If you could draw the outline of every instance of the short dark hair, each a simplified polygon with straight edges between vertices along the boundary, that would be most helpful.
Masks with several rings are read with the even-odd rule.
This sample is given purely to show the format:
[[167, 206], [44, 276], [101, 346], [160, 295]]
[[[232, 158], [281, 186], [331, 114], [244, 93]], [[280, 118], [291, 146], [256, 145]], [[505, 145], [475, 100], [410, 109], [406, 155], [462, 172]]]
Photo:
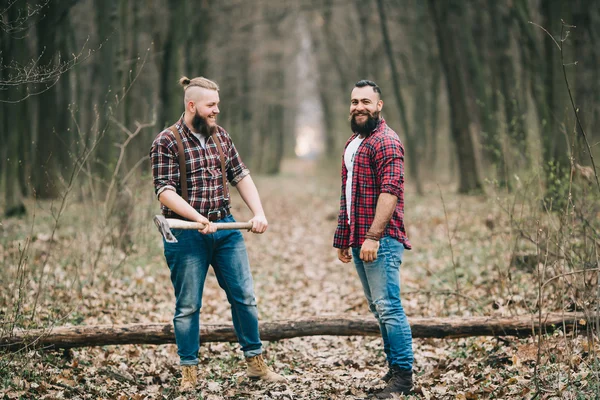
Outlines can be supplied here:
[[375, 82], [368, 80], [361, 80], [357, 82], [356, 81], [355, 87], [357, 87], [361, 88], [366, 86], [370, 86], [374, 89], [372, 90], [377, 93], [381, 96], [382, 93], [380, 88]]

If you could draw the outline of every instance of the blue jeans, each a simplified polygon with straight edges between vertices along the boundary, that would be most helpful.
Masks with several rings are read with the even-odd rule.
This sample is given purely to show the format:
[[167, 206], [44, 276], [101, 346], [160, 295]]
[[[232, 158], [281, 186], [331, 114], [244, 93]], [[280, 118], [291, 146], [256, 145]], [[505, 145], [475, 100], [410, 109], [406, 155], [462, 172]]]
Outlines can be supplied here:
[[370, 310], [375, 316], [379, 323], [383, 340], [384, 350], [389, 365], [395, 365], [404, 370], [412, 369], [413, 361], [412, 336], [411, 330], [400, 300], [400, 278], [399, 269], [402, 262], [402, 257], [404, 250], [403, 244], [390, 237], [386, 236], [381, 238], [376, 260], [372, 262], [363, 262], [360, 258], [360, 248], [352, 248], [353, 258]]
[[[176, 301], [173, 321], [176, 341], [181, 365], [198, 365], [200, 318], [203, 289], [209, 266], [212, 265], [219, 285], [225, 292], [231, 306], [232, 318], [235, 331], [245, 357], [251, 357], [262, 353], [262, 345], [259, 337], [257, 308], [247, 252], [242, 233], [237, 230], [225, 230], [206, 235], [202, 234], [196, 230], [184, 230], [174, 229], [173, 233], [179, 243], [168, 243], [164, 241], [164, 254], [171, 273], [171, 279], [174, 289]], [[233, 216], [229, 216], [218, 222], [234, 222]]]

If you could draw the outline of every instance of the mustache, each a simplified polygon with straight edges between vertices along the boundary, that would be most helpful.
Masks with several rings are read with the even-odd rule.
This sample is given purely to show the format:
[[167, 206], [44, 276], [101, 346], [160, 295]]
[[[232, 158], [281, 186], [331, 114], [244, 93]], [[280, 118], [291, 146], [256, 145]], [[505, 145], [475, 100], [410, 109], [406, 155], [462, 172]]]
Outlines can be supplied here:
[[352, 120], [354, 116], [355, 117], [357, 116], [364, 115], [373, 118], [374, 116], [374, 114], [372, 114], [367, 111], [362, 112], [358, 112], [354, 111], [356, 112], [351, 112], [349, 115], [348, 120]]

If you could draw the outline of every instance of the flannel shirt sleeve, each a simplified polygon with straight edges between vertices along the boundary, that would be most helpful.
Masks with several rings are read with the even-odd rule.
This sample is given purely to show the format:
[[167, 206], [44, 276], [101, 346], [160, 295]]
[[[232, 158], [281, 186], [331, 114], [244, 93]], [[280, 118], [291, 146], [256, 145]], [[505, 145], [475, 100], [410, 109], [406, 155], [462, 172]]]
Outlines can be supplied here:
[[167, 188], [172, 188], [176, 190], [179, 185], [180, 176], [177, 155], [173, 148], [173, 141], [169, 140], [169, 137], [163, 132], [155, 139], [152, 145], [149, 156], [151, 161], [155, 194], [158, 195]]
[[350, 247], [350, 227], [348, 223], [348, 219], [346, 207], [346, 199], [345, 188], [347, 177], [347, 172], [342, 156], [342, 183], [341, 188], [340, 209], [338, 217], [338, 223], [337, 228], [334, 235], [333, 247], [342, 249]]
[[402, 183], [404, 180], [404, 150], [402, 144], [398, 138], [386, 137], [380, 141], [375, 152], [375, 163], [381, 193], [388, 193], [397, 196], [399, 199], [402, 195]]
[[228, 152], [227, 157], [229, 162], [227, 166], [227, 178], [230, 183], [235, 186], [246, 176], [250, 174], [249, 170], [243, 162], [230, 136], [226, 132], [225, 135], [228, 146]]

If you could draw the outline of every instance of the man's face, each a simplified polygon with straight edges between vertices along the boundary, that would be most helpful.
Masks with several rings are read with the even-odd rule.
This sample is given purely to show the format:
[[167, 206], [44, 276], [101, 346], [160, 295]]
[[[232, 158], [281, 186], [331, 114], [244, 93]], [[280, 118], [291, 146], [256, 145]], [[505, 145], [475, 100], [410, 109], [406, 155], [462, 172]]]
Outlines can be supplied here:
[[194, 114], [192, 125], [195, 131], [206, 136], [211, 134], [216, 130], [217, 124], [217, 116], [220, 111], [218, 107], [220, 100], [218, 91], [201, 88], [195, 101], [190, 101], [189, 106]]
[[379, 94], [375, 92], [371, 86], [365, 86], [363, 87], [355, 87], [351, 94], [350, 117], [351, 124], [353, 131], [362, 134], [368, 134], [376, 127], [383, 104], [383, 101], [379, 98]]

